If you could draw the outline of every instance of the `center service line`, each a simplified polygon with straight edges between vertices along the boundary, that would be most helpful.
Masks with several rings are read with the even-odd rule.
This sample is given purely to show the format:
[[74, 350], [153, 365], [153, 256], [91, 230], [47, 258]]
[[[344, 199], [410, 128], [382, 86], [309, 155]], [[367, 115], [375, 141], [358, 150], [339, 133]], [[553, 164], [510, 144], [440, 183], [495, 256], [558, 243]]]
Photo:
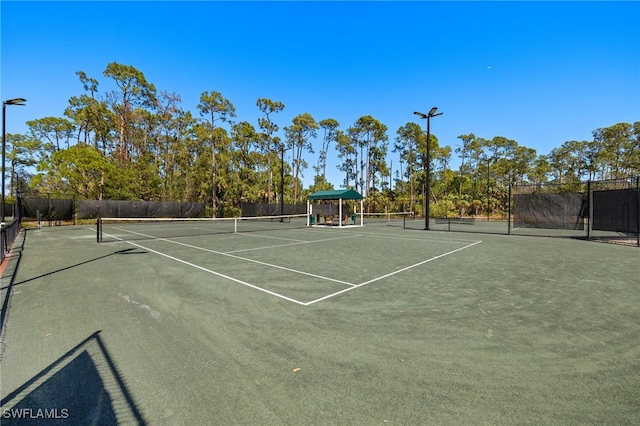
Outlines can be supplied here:
[[465, 249], [477, 245], [483, 241], [477, 241], [475, 242], [454, 250], [445, 253], [425, 260], [379, 277], [373, 279], [353, 286], [334, 293], [309, 302], [303, 303], [304, 306], [308, 306], [315, 303], [322, 301], [335, 296], [383, 279], [405, 271], [424, 264], [438, 259]]

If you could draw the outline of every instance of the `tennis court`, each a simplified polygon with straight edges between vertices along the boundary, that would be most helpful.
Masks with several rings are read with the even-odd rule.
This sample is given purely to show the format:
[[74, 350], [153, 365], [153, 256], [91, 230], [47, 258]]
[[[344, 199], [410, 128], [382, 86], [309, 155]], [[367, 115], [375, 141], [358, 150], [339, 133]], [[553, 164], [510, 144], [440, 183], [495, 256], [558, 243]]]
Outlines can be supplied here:
[[307, 306], [393, 276], [476, 245], [482, 241], [436, 240], [427, 245], [421, 235], [396, 236], [387, 234], [361, 233], [362, 226], [337, 231], [323, 227], [311, 229], [306, 228], [306, 215], [286, 216], [286, 222], [271, 217], [268, 223], [251, 221], [247, 224], [232, 220], [176, 220], [127, 223], [120, 219], [102, 229], [102, 241], [125, 241], [134, 246], [183, 265], [187, 268], [196, 269], [300, 305]]
[[103, 223], [101, 244], [96, 242], [96, 226], [47, 227], [22, 231], [2, 276], [2, 424], [24, 424], [4, 414], [26, 409], [57, 409], [66, 424], [302, 424], [636, 424], [640, 416], [640, 261], [636, 248], [564, 239], [411, 230], [381, 222], [360, 227], [313, 227], [297, 221], [269, 223], [269, 229], [210, 229], [206, 223]]

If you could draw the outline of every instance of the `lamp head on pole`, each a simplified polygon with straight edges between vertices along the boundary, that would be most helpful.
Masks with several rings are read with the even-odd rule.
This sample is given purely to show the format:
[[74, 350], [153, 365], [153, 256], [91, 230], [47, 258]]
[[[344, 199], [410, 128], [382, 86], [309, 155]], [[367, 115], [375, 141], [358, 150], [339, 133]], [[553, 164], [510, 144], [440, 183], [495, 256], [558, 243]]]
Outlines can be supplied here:
[[22, 98], [14, 98], [16, 99], [11, 99], [4, 101], [3, 100], [3, 105], [25, 105], [26, 101], [26, 99]]
[[444, 113], [436, 113], [436, 112], [438, 108], [436, 107], [432, 107], [428, 114], [426, 114], [419, 112], [415, 112], [413, 113], [423, 119], [429, 119], [436, 116], [442, 115]]

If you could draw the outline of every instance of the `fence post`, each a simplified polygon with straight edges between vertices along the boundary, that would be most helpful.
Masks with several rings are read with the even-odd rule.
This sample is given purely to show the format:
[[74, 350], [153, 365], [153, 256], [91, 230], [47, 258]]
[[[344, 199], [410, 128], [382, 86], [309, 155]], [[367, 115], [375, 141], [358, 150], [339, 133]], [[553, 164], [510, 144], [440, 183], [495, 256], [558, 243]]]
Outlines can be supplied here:
[[2, 260], [4, 260], [7, 250], [6, 226], [6, 225], [5, 221], [4, 223], [0, 223], [0, 238], [1, 256]]
[[591, 184], [591, 180], [587, 180], [587, 207], [588, 211], [587, 220], [587, 240], [590, 240], [591, 218], [592, 216], [592, 199]]
[[636, 228], [637, 246], [640, 247], [640, 176], [639, 174], [636, 178], [636, 193], [637, 195], [636, 200], [637, 204], [636, 219]]
[[17, 193], [16, 199], [17, 211], [18, 219], [21, 223], [22, 222], [23, 212], [23, 203], [22, 201], [23, 193], [19, 191]]
[[508, 230], [507, 235], [511, 235], [511, 208], [512, 188], [512, 184], [510, 183], [508, 187], [508, 215], [507, 213]]

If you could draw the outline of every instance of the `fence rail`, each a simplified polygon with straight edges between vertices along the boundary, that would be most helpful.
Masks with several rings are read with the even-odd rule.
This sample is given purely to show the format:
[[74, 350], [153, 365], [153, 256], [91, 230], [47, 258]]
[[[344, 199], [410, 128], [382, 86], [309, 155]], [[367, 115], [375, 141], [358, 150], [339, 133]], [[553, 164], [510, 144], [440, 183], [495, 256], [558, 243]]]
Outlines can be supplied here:
[[16, 238], [21, 228], [21, 224], [19, 219], [13, 219], [11, 223], [7, 224], [2, 224], [0, 232], [0, 263], [4, 260], [13, 242]]

